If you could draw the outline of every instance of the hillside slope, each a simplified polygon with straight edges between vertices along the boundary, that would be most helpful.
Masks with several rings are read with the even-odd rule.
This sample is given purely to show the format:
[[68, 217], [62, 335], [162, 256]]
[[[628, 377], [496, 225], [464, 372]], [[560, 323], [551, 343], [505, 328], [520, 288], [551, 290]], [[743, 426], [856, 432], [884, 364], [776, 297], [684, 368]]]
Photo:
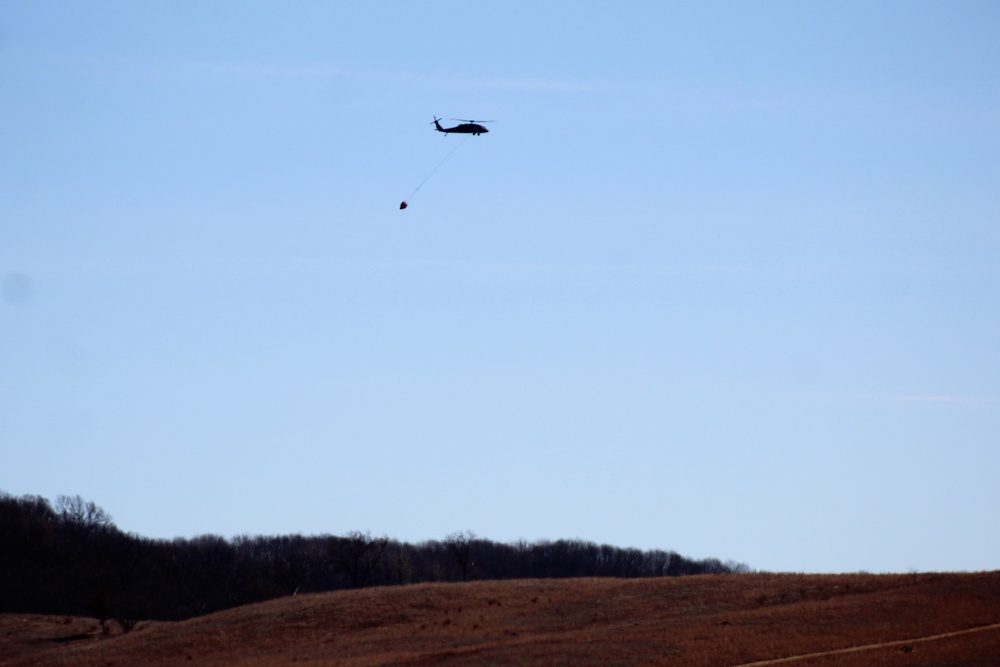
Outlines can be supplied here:
[[1000, 603], [1000, 572], [972, 574], [840, 575], [748, 574], [633, 580], [611, 579], [530, 580], [401, 586], [288, 597], [174, 623], [141, 623], [132, 633], [102, 635], [94, 620], [10, 614], [0, 616], [0, 665], [85, 667], [178, 665], [259, 667], [283, 665], [636, 665], [735, 666], [761, 661], [787, 665], [786, 657], [819, 654], [792, 662], [797, 665], [955, 665], [992, 667], [1000, 663]]

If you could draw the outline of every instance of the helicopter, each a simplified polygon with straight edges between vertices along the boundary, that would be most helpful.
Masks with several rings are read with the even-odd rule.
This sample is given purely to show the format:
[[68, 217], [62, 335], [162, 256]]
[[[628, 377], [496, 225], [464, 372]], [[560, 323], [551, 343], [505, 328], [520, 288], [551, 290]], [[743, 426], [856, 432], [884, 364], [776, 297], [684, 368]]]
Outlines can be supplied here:
[[494, 122], [492, 121], [478, 121], [453, 118], [449, 120], [460, 121], [462, 124], [449, 128], [445, 128], [440, 125], [439, 119], [436, 116], [433, 121], [436, 130], [443, 133], [460, 133], [477, 135], [490, 132], [480, 123]]
[[[493, 121], [478, 121], [452, 118], [451, 120], [459, 121], [462, 124], [452, 127], [446, 128], [441, 126], [439, 118], [435, 116], [432, 123], [437, 131], [445, 134], [452, 133], [479, 135], [490, 131], [480, 123], [495, 122]], [[457, 142], [454, 146], [424, 179], [417, 187], [409, 197], [413, 197], [427, 181], [447, 159], [465, 143], [465, 139]], [[403, 200], [399, 206], [400, 210], [406, 209], [409, 205], [407, 201]]]

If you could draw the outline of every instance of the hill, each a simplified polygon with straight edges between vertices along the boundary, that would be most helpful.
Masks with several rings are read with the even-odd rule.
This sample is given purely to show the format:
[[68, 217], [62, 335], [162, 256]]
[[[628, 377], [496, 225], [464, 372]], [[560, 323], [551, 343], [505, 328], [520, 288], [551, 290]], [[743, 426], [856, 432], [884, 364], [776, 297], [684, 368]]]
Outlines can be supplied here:
[[485, 581], [395, 586], [291, 596], [176, 622], [140, 622], [132, 632], [102, 634], [96, 621], [74, 617], [4, 614], [0, 618], [0, 664], [11, 666], [101, 667], [131, 665], [175, 665], [268, 667], [282, 665], [639, 665], [727, 666], [760, 664], [899, 666], [903, 665], [995, 667], [1000, 661], [1000, 572], [967, 574], [847, 575], [736, 574], [647, 579], [584, 579]]

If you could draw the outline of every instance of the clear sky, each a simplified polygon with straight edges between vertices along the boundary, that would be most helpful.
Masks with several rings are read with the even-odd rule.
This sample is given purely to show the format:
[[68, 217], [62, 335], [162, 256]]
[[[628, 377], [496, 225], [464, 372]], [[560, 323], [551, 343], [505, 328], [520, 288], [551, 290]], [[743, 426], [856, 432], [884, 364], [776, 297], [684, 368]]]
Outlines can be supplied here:
[[[496, 541], [572, 538], [744, 562], [757, 569], [793, 571], [979, 570], [1000, 568], [1000, 87], [1000, 3], [963, 1], [705, 2], [341, 2], [0, 0], [0, 489], [12, 494], [81, 495], [107, 510], [121, 529], [150, 537], [369, 531], [414, 543], [466, 529]], [[434, 116], [496, 120], [483, 137], [442, 136], [429, 125]], [[459, 145], [414, 197], [414, 189]]]

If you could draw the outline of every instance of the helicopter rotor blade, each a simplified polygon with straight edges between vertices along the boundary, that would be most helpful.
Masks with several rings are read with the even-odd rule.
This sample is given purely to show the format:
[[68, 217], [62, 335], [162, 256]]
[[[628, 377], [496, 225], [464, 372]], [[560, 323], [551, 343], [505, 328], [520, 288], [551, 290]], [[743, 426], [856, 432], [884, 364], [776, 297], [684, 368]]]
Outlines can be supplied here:
[[450, 118], [449, 120], [471, 123], [480, 123], [497, 122], [492, 120], [472, 120], [468, 119]]

